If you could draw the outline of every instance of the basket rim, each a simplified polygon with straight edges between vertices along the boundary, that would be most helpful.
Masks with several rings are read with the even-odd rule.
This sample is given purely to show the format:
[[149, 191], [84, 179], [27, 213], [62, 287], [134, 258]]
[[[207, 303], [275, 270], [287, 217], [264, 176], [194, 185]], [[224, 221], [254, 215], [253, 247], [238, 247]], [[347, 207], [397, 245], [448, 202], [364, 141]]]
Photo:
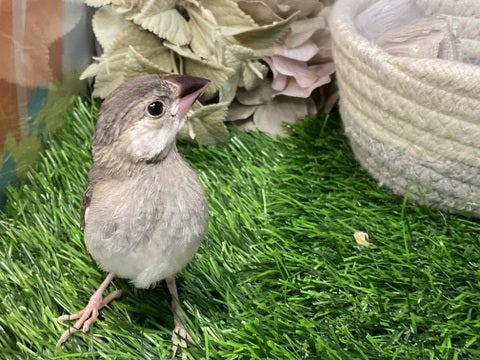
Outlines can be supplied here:
[[378, 58], [379, 60], [394, 64], [398, 64], [404, 66], [414, 62], [422, 66], [433, 65], [446, 68], [456, 67], [462, 71], [473, 72], [479, 77], [480, 67], [477, 65], [452, 60], [432, 58], [411, 58], [395, 56], [389, 54], [376, 44], [362, 35], [355, 26], [355, 16], [373, 4], [381, 0], [336, 0], [330, 13], [328, 19], [328, 24], [330, 29], [333, 42], [337, 45], [345, 43], [341, 40], [348, 38], [348, 45], [355, 49], [358, 53], [362, 53], [370, 58]]

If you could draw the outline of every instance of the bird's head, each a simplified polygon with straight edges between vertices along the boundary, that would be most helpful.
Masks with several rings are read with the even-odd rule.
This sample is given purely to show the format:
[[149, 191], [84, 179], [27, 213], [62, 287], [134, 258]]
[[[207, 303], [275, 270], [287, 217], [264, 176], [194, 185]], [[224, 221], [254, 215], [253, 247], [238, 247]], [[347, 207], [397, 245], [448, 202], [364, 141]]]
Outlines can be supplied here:
[[110, 94], [103, 102], [100, 110], [93, 142], [94, 160], [102, 160], [94, 157], [120, 157], [132, 163], [155, 161], [164, 157], [174, 146], [177, 133], [185, 122], [186, 115], [195, 101], [202, 93], [210, 82], [202, 78], [183, 75], [143, 75], [135, 78], [121, 85]]

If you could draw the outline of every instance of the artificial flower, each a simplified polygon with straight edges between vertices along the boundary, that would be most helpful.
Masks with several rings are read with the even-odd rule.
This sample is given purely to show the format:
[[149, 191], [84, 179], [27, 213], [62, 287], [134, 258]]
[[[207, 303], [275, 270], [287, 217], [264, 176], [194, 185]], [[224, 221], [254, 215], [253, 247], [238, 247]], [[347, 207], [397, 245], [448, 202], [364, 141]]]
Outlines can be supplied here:
[[[250, 113], [254, 126], [271, 134], [282, 131], [282, 121], [294, 121], [300, 117], [315, 112], [314, 103], [325, 103], [326, 95], [318, 89], [326, 89], [333, 71], [329, 49], [329, 33], [323, 31], [326, 26], [324, 15], [321, 11], [324, 7], [319, 0], [306, 0], [302, 2], [286, 0], [105, 0], [86, 0], [87, 4], [99, 8], [93, 19], [93, 28], [102, 52], [84, 72], [81, 77], [95, 77], [93, 96], [104, 97], [128, 78], [144, 73], [176, 73], [207, 77], [211, 82], [206, 91], [190, 114], [190, 120], [179, 136], [194, 138], [201, 143], [207, 144], [225, 140], [227, 132], [224, 124], [228, 107], [231, 115], [240, 108]], [[262, 100], [257, 104], [247, 104], [252, 96], [259, 96]], [[268, 118], [275, 119], [272, 124], [268, 124]]]
[[[273, 78], [272, 84], [273, 96], [284, 95], [301, 98], [307, 98], [311, 96], [313, 91], [331, 82], [335, 69], [331, 52], [331, 38], [326, 22], [326, 16], [328, 9], [318, 5], [311, 18], [306, 18], [292, 22], [290, 33], [289, 33], [282, 44], [275, 45], [273, 54], [262, 58], [269, 66], [272, 72]], [[317, 109], [329, 111], [331, 109], [322, 109]]]
[[292, 123], [307, 115], [316, 113], [316, 108], [312, 98], [296, 98], [283, 95], [273, 97], [273, 90], [269, 81], [263, 81], [257, 89], [250, 91], [240, 88], [237, 93], [236, 100], [231, 104], [227, 115], [227, 119], [232, 121], [240, 127], [249, 130], [256, 129], [271, 135], [286, 134], [284, 123]]

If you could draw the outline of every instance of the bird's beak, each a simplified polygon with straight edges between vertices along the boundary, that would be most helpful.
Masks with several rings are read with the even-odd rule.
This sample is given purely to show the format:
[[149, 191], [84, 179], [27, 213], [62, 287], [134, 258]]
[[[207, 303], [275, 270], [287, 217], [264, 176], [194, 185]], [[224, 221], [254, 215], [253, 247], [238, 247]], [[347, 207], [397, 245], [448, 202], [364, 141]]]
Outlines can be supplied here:
[[177, 93], [179, 97], [178, 110], [177, 114], [179, 119], [183, 119], [192, 106], [195, 101], [204, 91], [210, 82], [209, 80], [203, 78], [190, 76], [186, 75], [169, 75], [164, 77], [164, 79], [174, 85], [178, 89]]

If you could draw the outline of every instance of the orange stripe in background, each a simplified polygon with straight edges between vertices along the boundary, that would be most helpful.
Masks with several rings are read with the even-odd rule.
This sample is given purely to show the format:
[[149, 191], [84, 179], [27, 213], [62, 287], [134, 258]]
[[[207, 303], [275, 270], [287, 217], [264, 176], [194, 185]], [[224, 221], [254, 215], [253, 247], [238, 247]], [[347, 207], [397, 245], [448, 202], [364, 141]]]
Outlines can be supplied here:
[[[55, 30], [59, 35], [58, 40], [52, 43], [50, 47], [50, 67], [51, 67], [54, 79], [58, 81], [62, 81], [63, 69], [62, 62], [63, 56], [63, 48], [62, 44], [63, 36], [63, 0], [50, 1], [55, 4], [54, 9], [52, 9], [52, 13], [54, 14], [55, 20], [54, 22]], [[81, 49], [78, 50], [81, 51]]]
[[13, 35], [12, 31], [13, 27], [13, 12], [11, 0], [0, 0], [0, 91], [0, 154], [3, 150], [6, 134], [11, 131], [18, 140], [20, 134], [16, 84], [13, 81], [15, 77], [15, 73]]
[[[25, 36], [24, 40], [25, 48], [25, 56], [32, 58], [32, 54], [29, 53], [31, 48], [37, 54], [39, 39], [42, 43], [46, 48], [48, 54], [41, 54], [48, 57], [43, 59], [43, 67], [34, 66], [27, 69], [26, 77], [37, 79], [37, 85], [41, 83], [45, 85], [53, 80], [61, 80], [62, 74], [62, 47], [63, 25], [63, 0], [27, 0], [25, 28]], [[40, 40], [38, 35], [40, 31]]]
[[28, 116], [27, 109], [30, 93], [42, 85], [44, 86], [55, 80], [62, 81], [62, 47], [63, 25], [63, 0], [26, 0], [25, 13], [22, 13], [22, 7], [17, 0], [0, 0], [0, 141], [0, 155], [3, 151], [6, 134], [10, 131], [18, 141], [20, 137], [28, 134]]

